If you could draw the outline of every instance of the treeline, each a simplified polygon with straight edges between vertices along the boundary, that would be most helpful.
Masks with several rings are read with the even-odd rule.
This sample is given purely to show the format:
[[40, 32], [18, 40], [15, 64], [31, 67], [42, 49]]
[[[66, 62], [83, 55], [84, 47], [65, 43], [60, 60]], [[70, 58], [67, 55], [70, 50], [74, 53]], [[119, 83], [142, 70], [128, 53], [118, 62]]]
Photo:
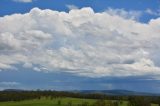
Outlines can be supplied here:
[[160, 106], [160, 97], [156, 96], [155, 97], [151, 96], [111, 96], [103, 94], [90, 94], [76, 93], [72, 92], [58, 91], [43, 91], [37, 90], [39, 91], [0, 91], [0, 102], [9, 101], [20, 101], [24, 100], [41, 99], [43, 97], [52, 99], [56, 98], [67, 97], [77, 98], [90, 99], [95, 99], [102, 100], [100, 101], [102, 102], [97, 102], [97, 104], [99, 103], [103, 103], [102, 101], [105, 100], [116, 100], [120, 102], [121, 101], [128, 101], [128, 106], [150, 106], [151, 103], [159, 104], [159, 106]]
[[102, 99], [107, 98], [107, 96], [103, 94], [88, 94], [76, 93], [72, 92], [58, 91], [0, 91], [0, 101], [18, 101], [25, 100], [36, 99], [40, 99], [41, 97], [52, 98], [50, 99], [54, 98], [67, 97], [79, 98], [90, 99]]

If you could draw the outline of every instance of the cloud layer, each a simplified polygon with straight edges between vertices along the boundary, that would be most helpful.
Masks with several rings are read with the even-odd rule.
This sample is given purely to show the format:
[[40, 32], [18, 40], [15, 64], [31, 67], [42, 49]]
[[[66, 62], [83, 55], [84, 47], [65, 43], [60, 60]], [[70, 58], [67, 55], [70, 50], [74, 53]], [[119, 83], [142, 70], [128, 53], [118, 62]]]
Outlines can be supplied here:
[[[30, 68], [36, 71], [51, 72], [57, 71], [70, 73], [83, 76], [92, 77], [117, 76], [135, 76], [139, 75], [160, 76], [160, 63], [159, 65], [160, 58], [159, 56], [160, 48], [159, 44], [160, 40], [160, 18], [151, 20], [147, 24], [136, 21], [132, 16], [124, 17], [128, 14], [126, 12], [120, 15], [115, 12], [116, 11], [111, 10], [99, 13], [95, 13], [91, 8], [74, 9], [69, 11], [69, 13], [50, 10], [42, 10], [37, 8], [33, 8], [29, 13], [23, 14], [16, 14], [0, 18], [0, 68], [3, 72], [3, 70], [13, 69], [17, 69], [16, 65], [21, 65], [26, 68]], [[130, 13], [127, 15], [131, 15]]]
[[33, 1], [31, 0], [14, 0], [12, 1], [16, 2], [29, 3]]

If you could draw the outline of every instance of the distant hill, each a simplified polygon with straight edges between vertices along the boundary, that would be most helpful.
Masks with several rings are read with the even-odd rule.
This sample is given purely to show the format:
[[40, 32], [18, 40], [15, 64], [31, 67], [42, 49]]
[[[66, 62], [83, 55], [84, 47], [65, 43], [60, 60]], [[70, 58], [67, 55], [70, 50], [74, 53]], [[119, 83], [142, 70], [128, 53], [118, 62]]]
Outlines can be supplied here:
[[128, 96], [127, 95], [129, 96], [132, 95], [137, 96], [135, 95], [140, 96], [140, 95], [143, 96], [160, 96], [160, 94], [150, 93], [140, 92], [125, 90], [82, 90], [78, 91], [73, 91], [76, 92], [88, 94], [95, 93], [99, 93], [108, 95], [112, 95], [116, 96], [114, 95], [120, 96], [121, 95], [126, 96], [124, 95]]
[[[116, 96], [133, 96], [131, 95], [136, 96], [160, 96], [160, 94], [153, 93], [141, 92], [132, 91], [126, 90], [75, 90], [73, 91], [67, 91], [69, 92], [80, 93], [87, 94], [91, 94], [95, 93], [102, 94], [110, 95], [113, 96], [111, 95]], [[29, 90], [15, 89], [6, 89], [2, 91], [9, 91], [18, 92], [27, 91]]]

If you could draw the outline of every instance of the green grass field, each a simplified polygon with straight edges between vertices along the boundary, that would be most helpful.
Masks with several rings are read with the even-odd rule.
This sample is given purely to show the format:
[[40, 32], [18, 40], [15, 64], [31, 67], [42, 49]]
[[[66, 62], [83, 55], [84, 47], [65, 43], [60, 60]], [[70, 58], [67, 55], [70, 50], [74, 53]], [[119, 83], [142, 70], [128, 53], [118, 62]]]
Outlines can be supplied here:
[[[89, 104], [93, 104], [96, 100], [90, 99], [84, 99], [68, 98], [60, 98], [52, 99], [54, 100], [48, 99], [43, 98], [39, 100], [29, 100], [17, 102], [0, 102], [0, 106], [58, 106], [58, 102], [60, 99], [61, 103], [61, 106], [68, 106], [66, 105], [70, 102], [72, 102], [72, 106], [77, 106], [79, 104], [83, 104], [81, 103], [88, 102]], [[127, 106], [127, 102], [124, 101], [120, 106]], [[159, 105], [152, 104], [152, 106], [157, 106]]]

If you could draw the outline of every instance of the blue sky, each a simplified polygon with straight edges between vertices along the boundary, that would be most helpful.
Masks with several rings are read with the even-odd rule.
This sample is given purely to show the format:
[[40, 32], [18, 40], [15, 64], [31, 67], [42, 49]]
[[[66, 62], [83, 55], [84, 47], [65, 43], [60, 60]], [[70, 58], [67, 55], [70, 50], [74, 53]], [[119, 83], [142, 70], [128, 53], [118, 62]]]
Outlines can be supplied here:
[[[154, 11], [158, 11], [156, 10], [160, 8], [160, 5], [159, 7], [160, 1], [158, 0], [134, 0], [130, 0], [126, 2], [126, 0], [122, 0], [118, 2], [114, 0], [59, 0], [55, 1], [51, 0], [33, 0], [33, 2], [26, 3], [20, 2], [16, 2], [12, 0], [1, 0], [0, 4], [1, 8], [0, 9], [1, 13], [0, 16], [9, 15], [15, 13], [24, 13], [28, 12], [34, 7], [38, 7], [42, 9], [49, 9], [61, 11], [69, 11], [66, 5], [74, 5], [80, 8], [85, 7], [91, 7], [97, 12], [101, 12], [105, 10], [110, 7], [113, 8], [124, 9], [128, 11], [131, 10], [144, 11], [148, 8], [152, 9]], [[147, 16], [142, 17], [141, 21], [143, 21], [147, 22], [150, 18], [156, 18], [156, 16], [151, 16], [148, 14], [144, 14]]]
[[160, 0], [123, 0], [119, 1], [113, 0], [1, 0], [0, 3], [0, 77], [0, 89], [7, 89], [11, 88], [20, 89], [45, 89], [68, 90], [97, 90], [122, 89], [145, 92], [151, 92], [160, 93], [160, 65], [159, 63], [160, 59], [159, 55], [160, 47], [159, 49], [160, 4]]

